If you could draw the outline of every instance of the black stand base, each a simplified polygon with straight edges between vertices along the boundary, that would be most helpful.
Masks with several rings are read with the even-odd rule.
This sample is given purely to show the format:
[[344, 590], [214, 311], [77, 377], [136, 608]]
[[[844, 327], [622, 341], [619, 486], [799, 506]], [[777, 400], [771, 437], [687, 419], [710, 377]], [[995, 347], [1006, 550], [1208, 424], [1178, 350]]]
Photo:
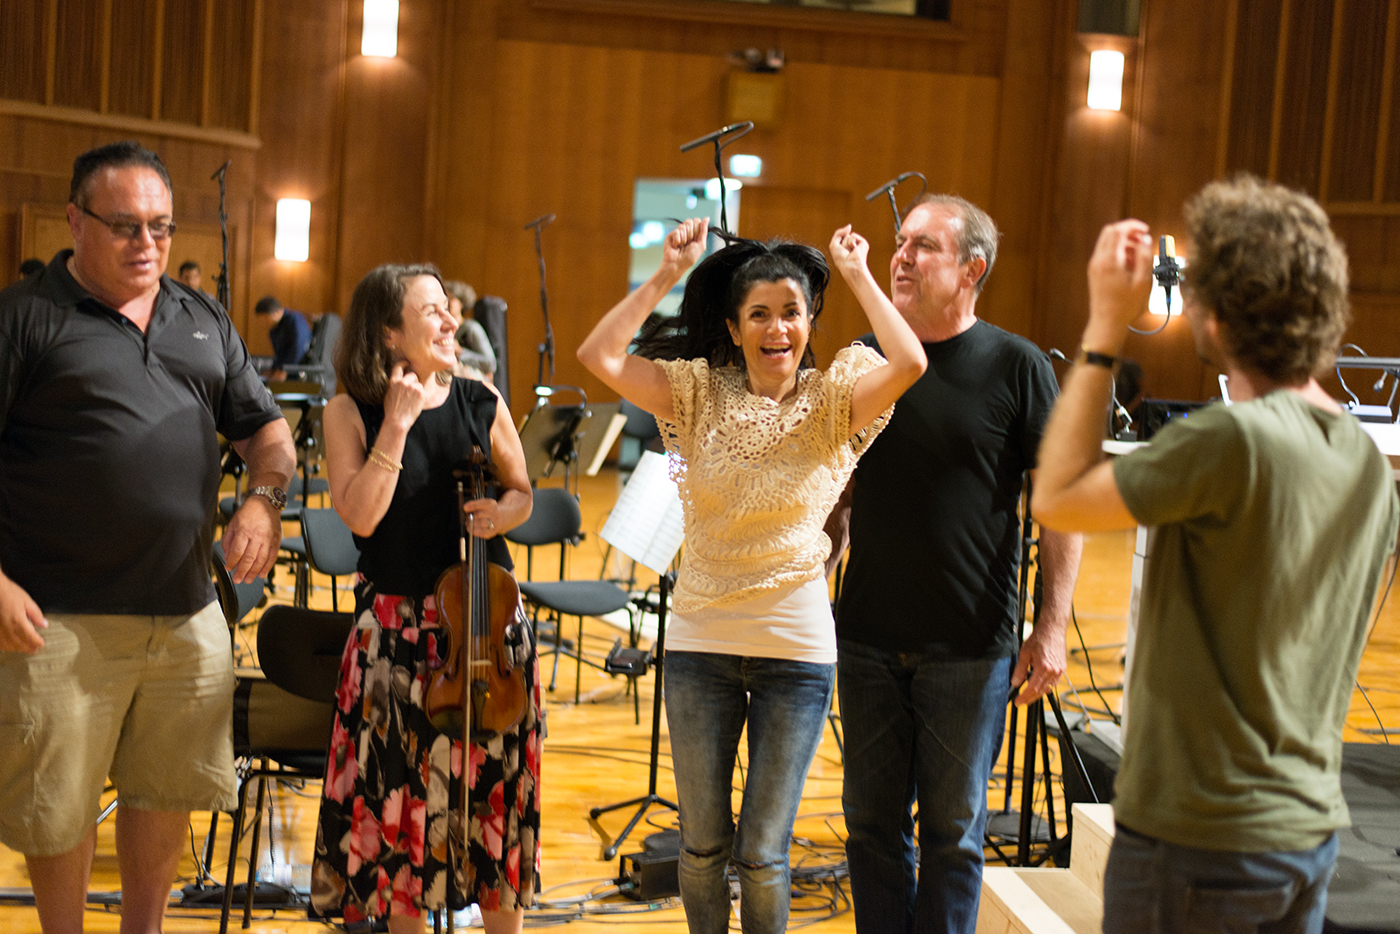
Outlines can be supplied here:
[[[259, 881], [255, 886], [253, 893], [253, 904], [256, 908], [271, 909], [294, 908], [303, 906], [305, 902], [296, 890], [273, 883]], [[179, 904], [180, 908], [208, 908], [221, 911], [224, 898], [224, 885], [211, 884], [206, 886], [188, 885], [183, 888]], [[237, 904], [245, 903], [247, 895], [247, 885], [240, 883], [233, 887], [234, 899]]]
[[637, 810], [617, 838], [604, 846], [602, 859], [609, 861], [616, 857], [623, 843], [652, 806], [659, 806], [678, 812], [678, 805], [653, 793], [644, 796], [613, 804], [592, 808], [589, 813], [589, 823], [604, 841], [608, 840], [607, 834], [596, 820], [603, 814], [635, 805]]

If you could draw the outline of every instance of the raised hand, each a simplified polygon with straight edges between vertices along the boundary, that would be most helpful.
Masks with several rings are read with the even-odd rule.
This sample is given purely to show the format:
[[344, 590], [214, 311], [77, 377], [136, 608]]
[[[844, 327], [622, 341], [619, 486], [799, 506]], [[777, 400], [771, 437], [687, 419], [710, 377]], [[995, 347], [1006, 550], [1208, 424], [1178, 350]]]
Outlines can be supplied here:
[[849, 224], [835, 231], [829, 245], [830, 253], [837, 269], [848, 282], [853, 281], [853, 277], [860, 277], [868, 273], [867, 259], [869, 250], [869, 243], [863, 236], [853, 231]]
[[1152, 284], [1153, 242], [1147, 225], [1138, 220], [1126, 220], [1103, 227], [1088, 265], [1088, 275], [1091, 321], [1125, 327], [1145, 311]]
[[663, 256], [662, 265], [672, 267], [677, 274], [687, 271], [703, 254], [706, 246], [709, 222], [708, 218], [694, 218], [683, 222], [668, 234], [663, 242]]
[[406, 429], [414, 423], [424, 407], [426, 396], [426, 389], [415, 373], [406, 367], [403, 361], [397, 361], [393, 365], [389, 375], [389, 384], [386, 390], [383, 402], [385, 422], [396, 422]]

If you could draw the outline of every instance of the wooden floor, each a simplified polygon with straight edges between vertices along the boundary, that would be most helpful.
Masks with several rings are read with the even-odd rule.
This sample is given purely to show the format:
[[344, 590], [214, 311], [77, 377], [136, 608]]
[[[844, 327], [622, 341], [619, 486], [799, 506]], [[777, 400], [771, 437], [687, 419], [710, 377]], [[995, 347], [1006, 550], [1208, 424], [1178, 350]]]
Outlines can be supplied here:
[[[543, 780], [544, 895], [539, 908], [527, 914], [527, 926], [567, 924], [570, 931], [679, 932], [686, 928], [677, 902], [639, 902], [614, 894], [619, 861], [602, 862], [601, 849], [622, 829], [633, 809], [621, 809], [590, 824], [590, 808], [646, 794], [652, 678], [641, 681], [641, 724], [634, 723], [632, 698], [624, 694], [627, 682], [584, 667], [579, 705], [573, 704], [574, 660], [561, 660], [557, 688], [549, 697]], [[1074, 601], [1079, 630], [1070, 632], [1070, 647], [1089, 646], [1089, 654], [1075, 651], [1064, 696], [1067, 709], [1076, 702], [1071, 686], [1089, 707], [1117, 707], [1121, 643], [1126, 624], [1132, 547], [1130, 532], [1090, 536]], [[804, 895], [794, 900], [792, 926], [833, 933], [854, 931], [844, 884], [841, 757], [833, 729], [828, 729], [812, 767], [800, 812], [792, 858]], [[1380, 726], [1400, 734], [1400, 614], [1390, 600], [1363, 660], [1360, 681], [1370, 701], [1356, 691], [1348, 722], [1347, 741], [1381, 742]], [[306, 887], [319, 786], [281, 788], [263, 824], [262, 877]], [[583, 480], [581, 494], [587, 539], [573, 558], [570, 577], [597, 575], [603, 564], [603, 544], [597, 535], [617, 493], [616, 473]], [[256, 910], [250, 930], [264, 934], [323, 930], [296, 910]], [[104, 892], [118, 889], [111, 821], [101, 826], [91, 889]], [[217, 914], [206, 910], [171, 909], [167, 932], [207, 932], [217, 926]], [[599, 660], [623, 631], [589, 620], [583, 641], [586, 655]], [[38, 931], [37, 918], [32, 908], [0, 904], [0, 932]], [[675, 825], [673, 812], [654, 809], [621, 849], [625, 854], [640, 850], [644, 835]], [[0, 846], [0, 888], [28, 886], [22, 858]], [[675, 800], [663, 717], [658, 792]], [[117, 932], [117, 914], [96, 906], [88, 913], [88, 931]], [[224, 818], [212, 871], [222, 881], [227, 861], [229, 820]], [[535, 578], [549, 578], [558, 560], [549, 552], [536, 562]], [[329, 581], [317, 579], [312, 605], [330, 607]], [[201, 846], [209, 815], [196, 813], [192, 821], [192, 841]], [[290, 603], [290, 581], [282, 571], [274, 600]], [[196, 879], [196, 864], [187, 856], [181, 867], [181, 885]], [[990, 790], [993, 808], [1000, 807], [1005, 793], [997, 779]], [[1088, 659], [1103, 698], [1093, 694]], [[246, 862], [249, 842], [245, 838], [239, 857]], [[246, 646], [252, 647], [252, 632], [245, 631]]]

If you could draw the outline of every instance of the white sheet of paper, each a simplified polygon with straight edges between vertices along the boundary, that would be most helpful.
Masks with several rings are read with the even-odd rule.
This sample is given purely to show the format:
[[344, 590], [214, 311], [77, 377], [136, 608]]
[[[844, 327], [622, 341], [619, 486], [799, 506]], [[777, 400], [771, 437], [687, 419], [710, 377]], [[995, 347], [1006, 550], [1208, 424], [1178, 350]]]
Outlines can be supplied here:
[[658, 574], [664, 574], [672, 562], [683, 540], [683, 511], [677, 485], [669, 476], [667, 456], [651, 451], [645, 451], [620, 495], [600, 534], [603, 539], [624, 554]]

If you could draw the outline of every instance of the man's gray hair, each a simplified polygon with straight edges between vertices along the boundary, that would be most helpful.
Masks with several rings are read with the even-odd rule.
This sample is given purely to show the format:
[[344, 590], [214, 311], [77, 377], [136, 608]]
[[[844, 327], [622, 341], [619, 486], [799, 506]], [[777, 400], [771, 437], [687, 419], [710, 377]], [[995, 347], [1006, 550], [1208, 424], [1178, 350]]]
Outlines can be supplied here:
[[924, 194], [917, 197], [904, 214], [904, 219], [917, 207], [925, 205], [941, 206], [956, 211], [962, 222], [958, 242], [958, 261], [963, 264], [975, 257], [985, 259], [986, 266], [975, 287], [976, 294], [980, 294], [990, 274], [995, 263], [1000, 232], [991, 218], [986, 212], [960, 196], [948, 194]]

